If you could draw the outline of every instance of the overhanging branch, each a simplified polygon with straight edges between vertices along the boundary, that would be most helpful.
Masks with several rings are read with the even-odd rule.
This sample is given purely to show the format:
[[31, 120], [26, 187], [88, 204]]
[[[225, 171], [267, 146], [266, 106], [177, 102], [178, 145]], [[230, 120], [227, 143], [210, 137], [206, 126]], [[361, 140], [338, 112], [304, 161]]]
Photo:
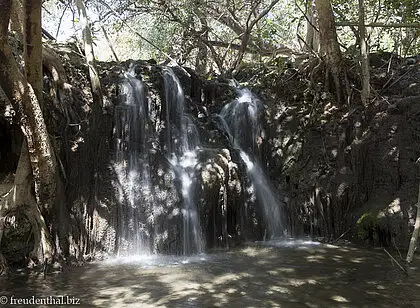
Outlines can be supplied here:
[[[247, 53], [255, 54], [259, 54], [263, 56], [266, 56], [271, 55], [275, 53], [289, 55], [296, 54], [300, 54], [287, 47], [282, 47], [264, 50], [258, 50], [251, 48], [248, 47], [246, 50]], [[242, 49], [240, 44], [226, 43], [228, 42], [209, 40], [202, 40], [206, 45], [210, 45], [215, 47], [228, 48], [238, 50]]]

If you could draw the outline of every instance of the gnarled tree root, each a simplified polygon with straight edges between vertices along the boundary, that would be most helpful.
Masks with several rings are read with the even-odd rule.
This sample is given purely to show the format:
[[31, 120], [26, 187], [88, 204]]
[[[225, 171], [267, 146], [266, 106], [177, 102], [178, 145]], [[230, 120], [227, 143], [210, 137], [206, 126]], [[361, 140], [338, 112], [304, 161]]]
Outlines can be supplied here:
[[[0, 244], [2, 239], [5, 217], [12, 211], [21, 208], [31, 223], [35, 241], [34, 249], [31, 254], [39, 263], [43, 264], [51, 261], [53, 253], [53, 247], [47, 226], [35, 200], [35, 197], [32, 192], [33, 190], [32, 171], [29, 159], [29, 154], [26, 141], [22, 146], [21, 154], [16, 172], [15, 181], [8, 192], [4, 194], [0, 197]], [[0, 252], [0, 264], [4, 259]]]

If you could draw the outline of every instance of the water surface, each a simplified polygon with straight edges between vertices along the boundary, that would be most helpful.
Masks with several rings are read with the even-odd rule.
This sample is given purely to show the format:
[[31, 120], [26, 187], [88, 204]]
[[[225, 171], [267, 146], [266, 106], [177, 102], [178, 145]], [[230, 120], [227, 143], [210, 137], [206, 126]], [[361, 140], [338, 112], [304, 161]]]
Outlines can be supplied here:
[[[273, 241], [266, 243], [256, 243], [230, 251], [224, 251], [190, 257], [158, 256], [150, 255], [108, 260], [73, 269], [67, 272], [49, 275], [45, 278], [35, 275], [13, 275], [7, 279], [1, 280], [1, 295], [20, 297], [34, 297], [66, 295], [80, 298], [81, 307], [420, 307], [420, 276], [417, 268], [411, 267], [409, 277], [401, 272], [383, 250], [367, 250], [350, 247], [341, 247], [303, 240], [301, 241]], [[419, 264], [420, 260], [416, 258], [414, 265]]]

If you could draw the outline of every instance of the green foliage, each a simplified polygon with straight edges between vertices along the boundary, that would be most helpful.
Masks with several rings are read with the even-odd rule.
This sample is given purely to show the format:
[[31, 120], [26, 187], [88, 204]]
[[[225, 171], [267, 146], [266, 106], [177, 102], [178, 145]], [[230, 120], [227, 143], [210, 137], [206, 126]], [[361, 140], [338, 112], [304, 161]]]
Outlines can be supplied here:
[[393, 18], [405, 22], [418, 22], [420, 17], [420, 2], [417, 0], [384, 0], [384, 8], [391, 12], [392, 12]]
[[362, 240], [367, 240], [372, 241], [376, 240], [378, 235], [377, 232], [379, 221], [377, 215], [376, 215], [371, 212], [366, 212], [357, 220], [356, 227], [358, 237]]
[[[365, 0], [365, 16], [366, 23], [382, 23], [386, 24], [395, 23], [415, 23], [420, 21], [420, 2], [417, 0], [387, 0], [383, 1], [369, 0]], [[402, 28], [378, 28], [368, 28], [369, 42], [372, 52], [383, 51], [395, 52], [403, 56], [417, 54], [420, 50], [420, 32], [418, 29]], [[359, 10], [357, 1], [332, 0], [333, 9], [336, 14], [336, 21], [358, 21], [358, 16]], [[341, 42], [347, 46], [354, 44], [354, 39], [357, 34], [349, 32], [350, 27], [343, 27], [338, 29], [338, 36]], [[355, 26], [352, 30], [358, 30]]]
[[[272, 0], [253, 1], [241, 0], [220, 0], [208, 1], [186, 0], [167, 1], [129, 0], [114, 1], [110, 0], [91, 0], [86, 2], [89, 18], [93, 29], [100, 29], [103, 25], [121, 60], [129, 58], [154, 58], [158, 61], [168, 60], [162, 51], [167, 53], [179, 63], [194, 68], [199, 53], [197, 47], [206, 45], [207, 72], [232, 69], [241, 47], [243, 35], [252, 20], [259, 20], [250, 31], [247, 51], [243, 60], [254, 64], [263, 63], [267, 58], [275, 57], [279, 49], [285, 46], [300, 50], [305, 45], [297, 37], [305, 38], [307, 23], [304, 15], [310, 8], [311, 1], [299, 0], [293, 1], [279, 0], [267, 14], [258, 19], [259, 15], [271, 4]], [[380, 50], [398, 52], [402, 55], [417, 54], [420, 50], [420, 33], [419, 29], [368, 28], [370, 52], [376, 52]], [[416, 0], [387, 0], [381, 1], [365, 0], [366, 22], [392, 23], [401, 22], [418, 22], [420, 18], [420, 2]], [[50, 33], [55, 34], [58, 38], [81, 37], [78, 16], [73, 14], [66, 1], [51, 1], [44, 2], [43, 25]], [[357, 1], [331, 0], [336, 21], [357, 21], [359, 9]], [[337, 33], [341, 44], [345, 47], [356, 45], [357, 27], [339, 27]], [[103, 60], [111, 59], [111, 54], [107, 42], [102, 38], [103, 34], [99, 30], [96, 41], [98, 57]], [[154, 46], [138, 36], [135, 32], [150, 41]], [[71, 27], [64, 32], [64, 27]], [[56, 28], [61, 25], [60, 31]]]

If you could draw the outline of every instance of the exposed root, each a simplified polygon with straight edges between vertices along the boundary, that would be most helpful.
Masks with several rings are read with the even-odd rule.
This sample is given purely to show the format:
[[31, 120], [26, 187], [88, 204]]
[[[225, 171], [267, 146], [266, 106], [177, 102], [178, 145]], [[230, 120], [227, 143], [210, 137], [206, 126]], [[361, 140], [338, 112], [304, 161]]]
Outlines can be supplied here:
[[[29, 159], [29, 154], [26, 141], [22, 146], [21, 154], [18, 165], [14, 184], [11, 188], [0, 200], [0, 245], [3, 233], [6, 214], [13, 210], [22, 209], [31, 224], [35, 241], [34, 249], [32, 252], [30, 257], [34, 258], [41, 264], [52, 261], [53, 247], [47, 226], [35, 200], [35, 197], [32, 192], [33, 191], [32, 184], [33, 186], [31, 165]], [[0, 250], [0, 271], [3, 267], [1, 258], [5, 259]]]

